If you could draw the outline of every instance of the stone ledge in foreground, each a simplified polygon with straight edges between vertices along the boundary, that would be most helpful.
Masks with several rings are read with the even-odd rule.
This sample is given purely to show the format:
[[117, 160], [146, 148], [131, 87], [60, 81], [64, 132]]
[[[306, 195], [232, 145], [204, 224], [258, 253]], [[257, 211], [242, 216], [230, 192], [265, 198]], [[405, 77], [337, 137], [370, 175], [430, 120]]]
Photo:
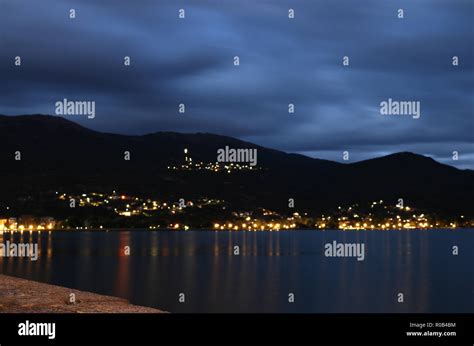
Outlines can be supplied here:
[[[163, 313], [164, 311], [152, 308], [139, 306], [130, 304], [126, 299], [96, 294], [43, 283], [13, 277], [0, 274], [0, 313]], [[75, 294], [76, 304], [69, 304], [69, 298], [71, 293]]]

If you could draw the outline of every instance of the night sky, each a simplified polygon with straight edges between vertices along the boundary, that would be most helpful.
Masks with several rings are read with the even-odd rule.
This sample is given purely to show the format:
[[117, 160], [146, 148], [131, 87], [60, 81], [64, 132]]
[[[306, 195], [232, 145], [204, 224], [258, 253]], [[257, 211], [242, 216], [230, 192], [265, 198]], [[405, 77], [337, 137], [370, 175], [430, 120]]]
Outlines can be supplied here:
[[[130, 1], [80, 0], [74, 1], [0, 0], [0, 114], [55, 114], [55, 102], [63, 99], [96, 101], [96, 119], [88, 119], [84, 116], [66, 116], [71, 120], [100, 131], [127, 134], [144, 134], [157, 131], [206, 132], [232, 136], [273, 148], [342, 162], [342, 151], [349, 150], [351, 162], [401, 151], [421, 153], [457, 167], [474, 169], [474, 1], [470, 0], [360, 0], [289, 0], [285, 1], [241, 0], [149, 0]], [[421, 101], [421, 118], [381, 115], [379, 103], [387, 99]], [[22, 56], [22, 67], [14, 66], [14, 56]], [[342, 66], [342, 56], [350, 56], [350, 66]], [[186, 114], [178, 113], [179, 102], [186, 104]], [[123, 66], [124, 56], [131, 56], [131, 67]], [[177, 18], [180, 7], [186, 10], [186, 19]], [[288, 114], [288, 103], [295, 103], [295, 114]], [[288, 19], [288, 8], [295, 9], [295, 19]], [[452, 56], [459, 56], [459, 66], [452, 66]], [[451, 159], [453, 150], [459, 152], [459, 162]], [[76, 19], [69, 19], [70, 8], [76, 9]], [[399, 8], [404, 10], [405, 19], [396, 17]], [[240, 56], [240, 66], [234, 66], [234, 56]]]

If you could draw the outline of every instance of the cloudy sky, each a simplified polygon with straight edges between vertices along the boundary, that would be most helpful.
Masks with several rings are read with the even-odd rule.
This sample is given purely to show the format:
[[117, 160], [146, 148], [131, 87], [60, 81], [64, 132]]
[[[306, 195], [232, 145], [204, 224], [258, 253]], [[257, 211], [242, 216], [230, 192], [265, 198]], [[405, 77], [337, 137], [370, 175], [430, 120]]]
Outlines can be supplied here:
[[[54, 114], [56, 101], [64, 99], [96, 101], [96, 118], [88, 120], [85, 116], [66, 116], [72, 120], [101, 131], [128, 134], [142, 134], [159, 131], [206, 132], [232, 136], [272, 148], [340, 161], [344, 150], [349, 151], [351, 162], [401, 151], [413, 151], [461, 168], [474, 168], [474, 0], [346, 0], [188, 0], [146, 0], [134, 1], [102, 0], [0, 0], [0, 114], [12, 115], [37, 113]], [[390, 98], [402, 101], [420, 101], [421, 117], [380, 115], [380, 102]], [[14, 56], [22, 56], [22, 67], [14, 66]], [[184, 115], [177, 112], [180, 102], [187, 106]], [[295, 114], [288, 114], [288, 103], [295, 103]], [[295, 9], [295, 19], [288, 19], [288, 8]], [[350, 58], [350, 66], [342, 66], [343, 55]], [[69, 19], [69, 9], [76, 9], [76, 19]], [[124, 66], [124, 56], [131, 56], [131, 66]], [[459, 66], [452, 66], [452, 56], [459, 56]], [[459, 161], [452, 161], [452, 151], [459, 151]], [[185, 19], [178, 19], [178, 10], [185, 9]], [[398, 18], [398, 9], [404, 9], [404, 19]], [[240, 66], [234, 66], [234, 56], [240, 57]]]

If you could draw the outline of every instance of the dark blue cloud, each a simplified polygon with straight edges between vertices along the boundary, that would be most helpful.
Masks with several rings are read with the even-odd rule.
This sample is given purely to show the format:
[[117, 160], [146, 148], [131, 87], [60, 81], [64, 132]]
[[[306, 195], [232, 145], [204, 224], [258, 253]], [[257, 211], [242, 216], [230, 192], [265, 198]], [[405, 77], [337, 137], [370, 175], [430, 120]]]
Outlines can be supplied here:
[[[443, 162], [465, 168], [474, 168], [474, 81], [473, 22], [474, 4], [471, 0], [363, 1], [340, 0], [328, 1], [293, 0], [289, 1], [195, 0], [184, 1], [154, 0], [137, 2], [104, 0], [58, 1], [17, 0], [0, 3], [0, 113], [11, 114], [36, 113], [54, 113], [54, 102], [63, 98], [96, 101], [97, 115], [94, 120], [72, 118], [89, 127], [102, 131], [137, 134], [159, 131], [209, 132], [233, 136], [283, 150], [340, 161], [344, 150], [351, 152], [351, 159], [358, 160], [394, 152], [407, 150], [431, 156]], [[389, 98], [421, 101], [421, 118], [380, 116], [378, 103]], [[13, 56], [22, 56], [22, 68], [13, 66]], [[296, 114], [287, 114], [287, 103], [295, 103]], [[350, 57], [350, 67], [342, 67], [342, 58], [345, 54]], [[177, 19], [179, 8], [186, 9], [186, 20]], [[452, 67], [451, 61], [453, 55], [460, 57], [460, 66]], [[131, 56], [131, 67], [123, 67], [123, 56]], [[186, 114], [179, 115], [178, 103], [186, 103]], [[69, 8], [77, 10], [77, 19], [68, 19]], [[296, 18], [290, 21], [287, 17], [289, 7], [295, 10]], [[460, 161], [451, 161], [452, 151], [460, 151]], [[399, 7], [405, 11], [405, 19], [396, 18]], [[241, 66], [233, 67], [233, 58], [240, 56]]]

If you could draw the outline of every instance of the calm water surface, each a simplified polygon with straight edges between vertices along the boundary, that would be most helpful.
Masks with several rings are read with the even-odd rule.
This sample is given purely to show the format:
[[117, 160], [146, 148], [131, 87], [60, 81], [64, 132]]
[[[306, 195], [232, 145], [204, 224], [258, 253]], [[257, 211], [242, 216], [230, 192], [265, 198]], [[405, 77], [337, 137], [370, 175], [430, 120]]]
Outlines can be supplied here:
[[[173, 312], [474, 312], [474, 229], [467, 230], [393, 231], [282, 231], [278, 232], [178, 231], [71, 231], [8, 233], [0, 234], [0, 241], [38, 242], [41, 252], [38, 261], [21, 258], [0, 258], [0, 271], [5, 274], [73, 288], [126, 298], [135, 304], [155, 307]], [[325, 258], [323, 244], [334, 241], [343, 242], [360, 242], [365, 244], [365, 261], [358, 261], [354, 258]], [[405, 302], [401, 304], [396, 301], [398, 292], [404, 293]], [[186, 303], [178, 303], [178, 295], [182, 291], [186, 296]], [[131, 256], [124, 256], [124, 246], [131, 246]], [[453, 245], [459, 246], [459, 256], [452, 256]], [[233, 255], [233, 246], [240, 246], [240, 256]], [[288, 303], [289, 292], [295, 294], [295, 303]]]

